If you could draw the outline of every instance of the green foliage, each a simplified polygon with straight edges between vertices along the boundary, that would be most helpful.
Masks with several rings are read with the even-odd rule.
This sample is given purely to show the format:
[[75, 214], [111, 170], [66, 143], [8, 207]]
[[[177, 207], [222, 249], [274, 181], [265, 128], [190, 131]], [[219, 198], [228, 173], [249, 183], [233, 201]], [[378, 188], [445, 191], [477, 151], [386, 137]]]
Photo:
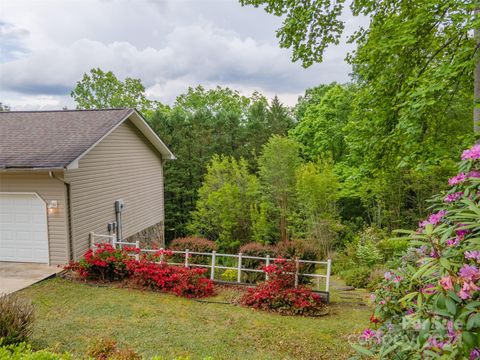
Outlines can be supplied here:
[[[149, 119], [150, 124], [176, 156], [178, 161], [165, 163], [165, 204], [166, 222], [165, 227], [167, 240], [188, 235], [186, 226], [191, 220], [191, 213], [195, 210], [198, 194], [208, 164], [214, 154], [232, 156], [238, 160], [243, 157], [247, 162], [249, 170], [257, 172], [257, 159], [262, 147], [272, 134], [286, 135], [293, 123], [289, 110], [274, 98], [270, 105], [265, 97], [255, 92], [251, 97], [240, 96], [237, 91], [219, 87], [209, 90], [200, 87], [190, 88], [187, 93], [179, 96], [172, 108], [159, 108]], [[252, 210], [260, 215], [258, 222], [262, 222], [262, 212], [267, 209], [259, 207]], [[259, 240], [264, 235], [257, 225], [256, 235]]]
[[360, 266], [345, 271], [341, 273], [341, 275], [345, 282], [347, 286], [352, 286], [356, 288], [366, 288], [370, 280], [371, 268], [366, 266]]
[[23, 342], [22, 343], [7, 345], [3, 344], [0, 340], [0, 359], [21, 360], [73, 360], [73, 357], [67, 353], [61, 354], [54, 353], [47, 350], [33, 351], [30, 345]]
[[281, 28], [277, 30], [277, 36], [281, 47], [293, 49], [292, 61], [296, 61], [300, 60], [305, 68], [316, 62], [322, 62], [323, 54], [328, 45], [333, 44], [338, 44], [341, 35], [344, 28], [344, 24], [339, 18], [342, 12], [344, 0], [338, 0], [332, 3], [331, 1], [301, 0], [280, 1], [276, 0], [239, 0], [242, 5], [264, 6], [265, 11], [279, 17], [283, 17], [283, 23]]
[[32, 331], [33, 324], [35, 317], [34, 310], [35, 310], [31, 302], [19, 297], [18, 295], [12, 294], [0, 294], [0, 344], [7, 345], [20, 343], [26, 341], [29, 337]]
[[299, 149], [299, 144], [288, 138], [277, 136], [273, 136], [263, 148], [262, 154], [259, 160], [259, 168], [260, 180], [269, 199], [275, 205], [279, 214], [280, 240], [287, 240], [288, 217], [292, 212], [295, 201], [295, 175], [297, 168], [300, 164]]
[[450, 180], [451, 187], [446, 196], [434, 197], [431, 208], [435, 212], [419, 225], [419, 229], [414, 232], [406, 232], [406, 239], [410, 242], [411, 246], [402, 258], [401, 264], [397, 269], [386, 272], [384, 278], [375, 294], [375, 310], [372, 318], [379, 324], [376, 330], [366, 329], [359, 344], [372, 353], [387, 359], [436, 358], [463, 359], [467, 358], [474, 359], [480, 355], [478, 334], [480, 330], [480, 324], [478, 320], [480, 274], [478, 267], [480, 260], [480, 228], [478, 220], [480, 216], [480, 144], [464, 153], [459, 175]]
[[235, 249], [241, 244], [248, 242], [251, 238], [252, 221], [250, 217], [251, 213], [251, 208], [258, 204], [260, 192], [259, 180], [253, 175], [249, 174], [246, 161], [242, 160], [238, 161], [230, 157], [215, 155], [208, 166], [204, 182], [199, 190], [199, 197], [195, 210], [192, 215], [192, 221], [188, 227], [190, 231], [207, 237], [216, 241], [221, 250]]
[[382, 256], [380, 252], [374, 244], [370, 241], [364, 243], [358, 243], [356, 250], [356, 256], [358, 260], [360, 265], [371, 266], [381, 261], [382, 260]]
[[[316, 103], [313, 100], [309, 105], [302, 104], [300, 109], [304, 112], [300, 121], [297, 125], [290, 133], [291, 137], [304, 145], [303, 154], [308, 159], [313, 160], [320, 156], [330, 155], [335, 162], [341, 161], [346, 152], [345, 135], [344, 128], [352, 111], [352, 101], [354, 93], [350, 86], [332, 84], [322, 95], [321, 100]], [[310, 95], [307, 91], [305, 97]]]
[[150, 109], [155, 103], [146, 98], [144, 87], [139, 79], [126, 78], [122, 83], [111, 71], [105, 72], [98, 68], [94, 68], [90, 70], [90, 74], [85, 73], [81, 81], [78, 81], [71, 95], [77, 104], [77, 109], [94, 109], [117, 108], [135, 108], [144, 111]]

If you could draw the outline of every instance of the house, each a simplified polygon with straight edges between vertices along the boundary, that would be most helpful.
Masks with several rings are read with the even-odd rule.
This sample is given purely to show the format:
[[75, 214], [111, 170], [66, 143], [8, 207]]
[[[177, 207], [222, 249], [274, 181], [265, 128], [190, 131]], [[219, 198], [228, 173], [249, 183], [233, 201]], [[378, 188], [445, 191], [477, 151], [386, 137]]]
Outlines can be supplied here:
[[135, 109], [106, 109], [100, 110], [0, 112], [0, 261], [29, 262], [52, 264], [61, 264], [82, 257], [89, 246], [89, 233], [109, 234], [114, 232], [118, 225], [118, 232], [121, 239], [137, 240], [148, 238], [163, 242], [164, 206], [164, 189], [163, 166], [166, 160], [176, 158]]

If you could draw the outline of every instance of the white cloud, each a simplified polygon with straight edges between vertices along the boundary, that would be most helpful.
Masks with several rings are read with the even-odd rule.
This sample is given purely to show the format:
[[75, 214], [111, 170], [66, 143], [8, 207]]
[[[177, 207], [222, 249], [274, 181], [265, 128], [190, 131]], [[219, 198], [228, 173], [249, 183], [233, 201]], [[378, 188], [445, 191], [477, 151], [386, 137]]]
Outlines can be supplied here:
[[25, 101], [32, 106], [55, 106], [70, 105], [67, 95], [84, 73], [95, 67], [113, 71], [119, 78], [130, 77], [140, 78], [148, 90], [148, 94], [164, 102], [170, 103], [190, 86], [201, 84], [210, 87], [218, 85], [233, 87], [245, 93], [258, 90], [269, 96], [278, 94], [282, 100], [291, 105], [295, 103], [297, 97], [308, 87], [331, 81], [347, 82], [350, 67], [343, 61], [347, 48], [343, 46], [329, 49], [324, 62], [307, 69], [290, 62], [290, 50], [280, 49], [274, 36], [275, 29], [279, 24], [278, 20], [260, 9], [242, 8], [235, 0], [209, 1], [203, 3], [183, 1], [99, 1], [89, 0], [62, 6], [57, 1], [27, 2], [11, 0], [2, 2], [9, 4], [0, 19], [12, 29], [22, 29], [22, 38], [10, 41], [11, 49], [21, 45], [23, 50], [0, 63], [0, 100], [16, 109]]

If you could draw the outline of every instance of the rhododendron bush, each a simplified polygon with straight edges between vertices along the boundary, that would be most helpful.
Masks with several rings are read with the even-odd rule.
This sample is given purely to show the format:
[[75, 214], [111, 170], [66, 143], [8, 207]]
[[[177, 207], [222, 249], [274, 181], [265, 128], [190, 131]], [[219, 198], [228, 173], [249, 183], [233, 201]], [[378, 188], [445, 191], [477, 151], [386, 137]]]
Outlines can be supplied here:
[[[96, 244], [94, 249], [89, 249], [79, 262], [72, 262], [64, 268], [78, 273], [80, 277], [88, 280], [111, 281], [124, 280], [131, 284], [161, 291], [173, 293], [179, 296], [190, 297], [204, 297], [213, 294], [214, 289], [212, 281], [204, 276], [208, 269], [191, 268], [180, 266], [168, 265], [166, 261], [173, 254], [171, 250], [159, 250], [153, 253], [146, 253], [140, 254], [140, 249], [128, 247], [117, 249], [109, 244]], [[132, 255], [138, 255], [137, 259]]]
[[253, 288], [249, 288], [241, 300], [242, 304], [253, 308], [278, 312], [283, 314], [294, 315], [316, 315], [325, 306], [319, 295], [314, 293], [309, 289], [302, 286], [295, 288], [294, 284], [295, 262], [280, 258], [275, 260], [274, 264], [262, 268], [268, 274], [269, 279]]
[[476, 145], [463, 153], [459, 174], [449, 180], [450, 189], [448, 193], [433, 199], [432, 212], [430, 216], [419, 224], [418, 230], [407, 235], [412, 245], [403, 256], [402, 267], [386, 272], [382, 284], [372, 297], [375, 307], [371, 320], [373, 325], [371, 329], [366, 329], [362, 335], [359, 343], [353, 346], [360, 352], [367, 355], [398, 359], [417, 358], [480, 359], [479, 333], [480, 327], [480, 151], [480, 145]]

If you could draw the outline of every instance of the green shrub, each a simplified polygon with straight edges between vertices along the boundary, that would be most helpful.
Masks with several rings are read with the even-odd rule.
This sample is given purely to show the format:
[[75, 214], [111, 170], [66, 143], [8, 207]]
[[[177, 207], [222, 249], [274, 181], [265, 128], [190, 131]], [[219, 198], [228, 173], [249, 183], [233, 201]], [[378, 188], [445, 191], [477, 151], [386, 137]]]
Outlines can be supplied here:
[[230, 281], [232, 282], [237, 280], [237, 270], [230, 269], [226, 269], [220, 276], [222, 281]]
[[2, 344], [5, 345], [14, 344], [26, 341], [31, 333], [32, 327], [34, 320], [34, 308], [30, 301], [25, 300], [14, 294], [8, 295], [0, 295], [0, 339], [2, 339]]
[[377, 246], [380, 251], [382, 255], [384, 260], [387, 261], [401, 256], [405, 251], [409, 247], [410, 243], [407, 239], [395, 239], [387, 238], [378, 242]]
[[356, 249], [356, 256], [359, 265], [364, 266], [371, 266], [375, 264], [380, 262], [383, 258], [380, 252], [372, 241], [370, 239], [364, 243], [358, 243]]
[[345, 280], [346, 285], [355, 287], [356, 288], [366, 288], [369, 283], [370, 279], [371, 268], [363, 266], [361, 266], [344, 271], [340, 273], [341, 277]]
[[47, 350], [33, 351], [29, 345], [23, 342], [17, 344], [3, 345], [0, 341], [0, 359], [21, 360], [71, 360], [74, 358], [67, 353], [62, 354], [58, 354], [51, 352]]

